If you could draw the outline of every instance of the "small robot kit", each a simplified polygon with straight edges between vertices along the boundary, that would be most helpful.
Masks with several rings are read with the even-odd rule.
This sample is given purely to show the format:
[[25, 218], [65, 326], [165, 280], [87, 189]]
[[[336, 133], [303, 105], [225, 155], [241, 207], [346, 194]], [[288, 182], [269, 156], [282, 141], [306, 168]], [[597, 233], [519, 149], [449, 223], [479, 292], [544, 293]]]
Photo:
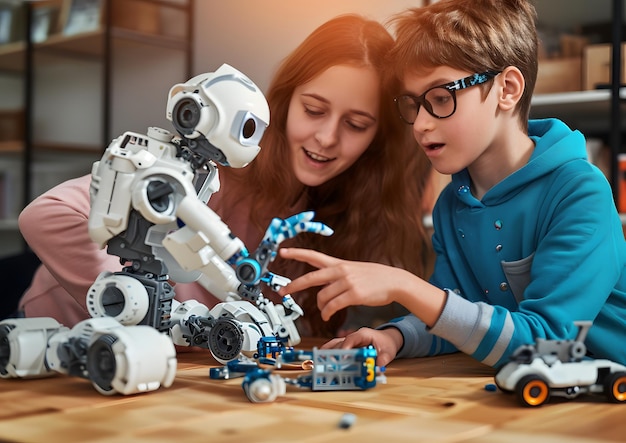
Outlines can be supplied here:
[[[248, 399], [254, 403], [273, 402], [278, 396], [285, 395], [287, 385], [314, 391], [366, 390], [376, 386], [377, 382], [386, 383], [385, 368], [376, 367], [376, 350], [371, 346], [354, 349], [322, 349], [314, 348], [310, 351], [296, 350], [289, 348], [270, 357], [259, 357], [255, 360], [234, 360], [220, 368], [212, 368], [209, 375], [213, 379], [226, 379], [243, 377], [242, 388]], [[291, 370], [300, 369], [305, 372], [294, 377], [281, 376], [275, 371], [287, 367]]]
[[573, 340], [553, 340], [537, 339], [534, 345], [524, 345], [517, 349], [513, 355], [511, 361], [500, 368], [495, 377], [496, 386], [506, 393], [515, 393], [519, 402], [524, 406], [535, 407], [543, 405], [553, 396], [571, 399], [583, 394], [602, 394], [611, 402], [622, 403], [626, 402], [626, 366], [606, 359], [589, 359], [585, 357], [587, 351], [584, 341], [592, 322], [574, 322], [579, 329], [577, 337]]

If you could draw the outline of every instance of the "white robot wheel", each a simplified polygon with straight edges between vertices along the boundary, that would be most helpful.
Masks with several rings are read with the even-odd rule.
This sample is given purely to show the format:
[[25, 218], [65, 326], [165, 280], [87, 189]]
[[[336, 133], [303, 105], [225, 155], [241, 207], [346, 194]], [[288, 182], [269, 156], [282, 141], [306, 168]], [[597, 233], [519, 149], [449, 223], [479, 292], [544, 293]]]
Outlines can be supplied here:
[[251, 402], [256, 403], [262, 403], [273, 402], [277, 397], [286, 393], [286, 382], [278, 375], [272, 374], [266, 377], [261, 377], [254, 380], [244, 388], [244, 391]]
[[272, 402], [276, 398], [276, 394], [270, 380], [262, 378], [263, 379], [258, 379], [252, 382], [249, 387], [248, 395], [251, 401], [256, 403], [261, 402]]
[[88, 376], [96, 390], [105, 395], [111, 395], [119, 393], [125, 395], [153, 391], [162, 386], [169, 387], [173, 382], [176, 371], [176, 359], [175, 348], [169, 337], [148, 326], [133, 326], [122, 328], [94, 337], [89, 347], [87, 355], [87, 370]]
[[149, 309], [149, 297], [143, 284], [139, 281], [129, 276], [117, 275], [110, 272], [102, 272], [89, 289], [86, 299], [88, 310], [92, 318], [107, 317], [111, 317], [124, 325], [134, 325], [139, 324], [146, 315]]

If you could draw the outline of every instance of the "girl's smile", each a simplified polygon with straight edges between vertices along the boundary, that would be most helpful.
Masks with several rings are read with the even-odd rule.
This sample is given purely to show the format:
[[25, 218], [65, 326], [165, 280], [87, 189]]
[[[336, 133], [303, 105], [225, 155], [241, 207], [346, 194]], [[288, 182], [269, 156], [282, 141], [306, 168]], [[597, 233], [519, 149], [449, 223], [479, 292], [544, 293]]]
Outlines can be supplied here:
[[348, 169], [370, 145], [378, 129], [378, 114], [380, 100], [379, 85], [380, 79], [376, 72], [371, 68], [348, 65], [337, 65], [331, 67], [307, 83], [296, 88], [291, 99], [287, 120], [286, 131], [292, 159], [292, 166], [299, 181], [308, 186], [319, 186]]

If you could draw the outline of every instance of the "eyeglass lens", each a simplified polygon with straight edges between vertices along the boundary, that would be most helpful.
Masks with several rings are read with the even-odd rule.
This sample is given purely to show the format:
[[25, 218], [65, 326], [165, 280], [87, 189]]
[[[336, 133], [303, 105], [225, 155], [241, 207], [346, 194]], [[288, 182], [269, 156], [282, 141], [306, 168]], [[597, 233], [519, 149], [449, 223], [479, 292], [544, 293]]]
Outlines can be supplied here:
[[412, 124], [417, 117], [420, 106], [424, 106], [427, 111], [432, 115], [439, 118], [445, 118], [453, 114], [455, 110], [455, 101], [454, 92], [444, 87], [436, 87], [426, 92], [425, 96], [419, 97], [415, 97], [408, 95], [397, 97], [396, 102], [401, 116], [407, 123]]

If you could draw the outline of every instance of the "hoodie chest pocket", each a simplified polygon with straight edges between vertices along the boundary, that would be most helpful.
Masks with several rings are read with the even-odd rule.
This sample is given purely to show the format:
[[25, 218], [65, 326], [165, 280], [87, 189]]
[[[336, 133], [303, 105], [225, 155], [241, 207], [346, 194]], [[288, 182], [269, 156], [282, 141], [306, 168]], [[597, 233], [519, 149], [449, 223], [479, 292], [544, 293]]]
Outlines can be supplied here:
[[503, 261], [501, 263], [502, 269], [509, 284], [509, 288], [518, 304], [523, 300], [523, 295], [526, 288], [530, 282], [530, 272], [534, 256], [534, 253], [529, 256], [519, 260], [507, 262]]

